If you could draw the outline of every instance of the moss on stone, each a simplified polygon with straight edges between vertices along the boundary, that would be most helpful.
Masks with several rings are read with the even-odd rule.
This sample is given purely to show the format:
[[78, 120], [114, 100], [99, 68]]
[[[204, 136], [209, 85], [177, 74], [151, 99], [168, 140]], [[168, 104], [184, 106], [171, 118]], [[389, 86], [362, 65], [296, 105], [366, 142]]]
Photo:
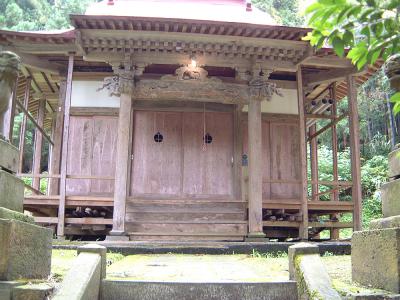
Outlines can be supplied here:
[[32, 217], [19, 212], [14, 211], [3, 207], [0, 207], [0, 219], [9, 219], [16, 220], [27, 223], [34, 224], [34, 218]]

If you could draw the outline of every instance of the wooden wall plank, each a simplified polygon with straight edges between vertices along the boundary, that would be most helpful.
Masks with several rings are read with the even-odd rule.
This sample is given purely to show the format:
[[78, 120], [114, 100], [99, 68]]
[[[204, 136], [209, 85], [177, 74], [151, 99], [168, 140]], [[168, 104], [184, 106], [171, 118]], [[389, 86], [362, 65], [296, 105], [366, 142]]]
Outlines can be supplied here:
[[[93, 144], [92, 149], [93, 153], [92, 158], [92, 163], [91, 176], [100, 176], [115, 177], [115, 162], [117, 143], [118, 123], [118, 119], [114, 117], [98, 116], [93, 116]], [[111, 195], [114, 191], [114, 181], [110, 180], [91, 180], [90, 194], [95, 195]]]
[[[69, 134], [70, 138], [67, 146], [68, 150], [67, 159], [67, 175], [91, 175], [92, 163], [93, 139], [93, 122], [91, 118], [85, 117], [79, 117], [71, 116], [70, 121]], [[90, 195], [90, 187], [91, 183], [89, 179], [67, 179], [66, 190], [66, 196], [75, 195]]]

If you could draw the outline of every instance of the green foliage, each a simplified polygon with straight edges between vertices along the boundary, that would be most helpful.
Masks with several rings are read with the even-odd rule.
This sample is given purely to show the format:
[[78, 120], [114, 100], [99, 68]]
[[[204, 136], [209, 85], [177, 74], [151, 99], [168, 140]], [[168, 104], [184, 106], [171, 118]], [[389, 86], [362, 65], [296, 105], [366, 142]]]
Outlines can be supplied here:
[[10, 0], [0, 0], [0, 28], [4, 29], [22, 31], [44, 30], [65, 29], [70, 28], [69, 15], [72, 14], [82, 14], [89, 3], [94, 2], [94, 0]]
[[280, 24], [288, 26], [304, 26], [304, 19], [299, 13], [299, 5], [298, 0], [253, 0], [254, 5], [260, 9], [267, 12]]
[[[363, 68], [366, 64], [374, 64], [380, 56], [385, 60], [389, 57], [400, 52], [400, 0], [316, 0], [318, 1], [308, 7], [305, 13], [309, 15], [308, 23], [314, 30], [304, 39], [310, 41], [312, 45], [316, 46], [319, 48], [325, 45], [332, 45], [337, 55], [344, 56], [346, 47], [350, 49], [347, 53], [347, 58], [351, 59], [353, 63], [359, 69]], [[400, 92], [392, 96], [391, 101], [394, 102], [394, 113], [400, 112]]]

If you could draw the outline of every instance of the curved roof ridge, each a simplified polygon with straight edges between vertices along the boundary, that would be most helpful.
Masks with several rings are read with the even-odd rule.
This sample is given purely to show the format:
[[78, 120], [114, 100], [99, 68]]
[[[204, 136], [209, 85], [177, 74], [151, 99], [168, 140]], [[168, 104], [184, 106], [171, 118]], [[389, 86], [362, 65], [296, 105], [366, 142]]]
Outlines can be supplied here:
[[147, 17], [177, 19], [184, 19], [241, 23], [267, 25], [277, 25], [276, 21], [267, 13], [260, 10], [250, 3], [245, 0], [175, 0], [103, 0], [103, 1], [91, 4], [88, 8], [85, 14], [90, 15], [138, 17]]

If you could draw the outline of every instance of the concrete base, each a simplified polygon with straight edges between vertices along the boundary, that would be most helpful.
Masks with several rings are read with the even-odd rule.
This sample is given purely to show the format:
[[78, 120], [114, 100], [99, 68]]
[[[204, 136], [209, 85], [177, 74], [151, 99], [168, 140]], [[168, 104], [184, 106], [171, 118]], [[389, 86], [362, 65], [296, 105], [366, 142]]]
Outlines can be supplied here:
[[352, 277], [354, 281], [366, 286], [387, 290], [394, 293], [400, 293], [400, 228], [390, 228], [384, 229], [356, 232], [353, 233], [352, 242]]
[[9, 143], [4, 141], [0, 139], [0, 168], [5, 169], [16, 174], [18, 169], [19, 153], [18, 149]]
[[119, 242], [124, 242], [129, 241], [129, 236], [123, 235], [107, 235], [106, 237], [106, 241]]
[[370, 230], [384, 229], [391, 228], [400, 228], [400, 216], [394, 216], [390, 217], [373, 220], [370, 223]]
[[113, 281], [109, 280], [103, 280], [101, 290], [103, 300], [156, 300], [163, 299], [186, 300], [198, 300], [205, 299], [209, 300], [232, 299], [251, 300], [249, 299], [266, 300], [279, 300], [283, 299], [288, 300], [297, 299], [296, 283], [292, 281], [284, 282], [246, 283], [179, 283], [163, 282], [159, 283], [145, 282]]
[[0, 170], [0, 207], [2, 207], [19, 212], [23, 212], [24, 187], [24, 182], [13, 175], [7, 172]]
[[263, 232], [250, 232], [245, 239], [245, 242], [268, 242], [269, 240]]
[[400, 175], [400, 148], [391, 152], [388, 157], [388, 161], [389, 167], [388, 176], [391, 177], [395, 177]]
[[383, 216], [385, 217], [389, 217], [393, 216], [400, 215], [400, 179], [395, 180], [382, 185], [381, 190], [382, 208]]
[[0, 280], [6, 281], [24, 279], [46, 279], [50, 275], [52, 242], [52, 230], [23, 222], [14, 220], [10, 220], [0, 219]]

